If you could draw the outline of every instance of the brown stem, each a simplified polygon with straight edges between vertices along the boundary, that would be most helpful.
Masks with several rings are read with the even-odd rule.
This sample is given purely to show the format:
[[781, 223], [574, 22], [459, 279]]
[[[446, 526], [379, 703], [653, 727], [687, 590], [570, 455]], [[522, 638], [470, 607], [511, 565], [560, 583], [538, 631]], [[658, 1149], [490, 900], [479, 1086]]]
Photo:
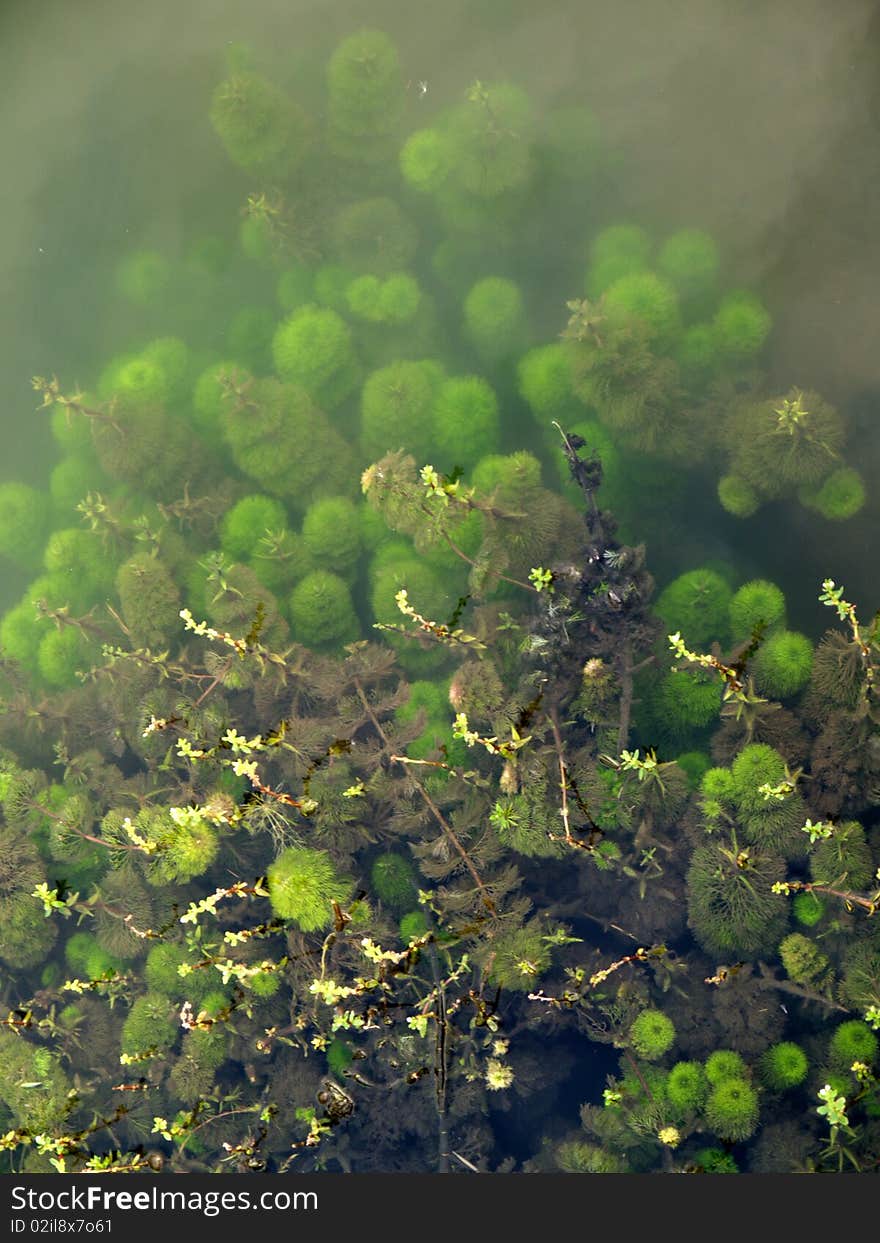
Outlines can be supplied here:
[[567, 796], [567, 768], [564, 760], [563, 745], [555, 713], [554, 711], [549, 717], [557, 756], [560, 776], [561, 811], [565, 832], [566, 841], [571, 843], [573, 839], [571, 835]]
[[777, 990], [804, 1000], [814, 1001], [833, 1010], [844, 1013], [850, 1013], [847, 1008], [816, 992], [799, 986], [790, 981], [777, 979], [770, 968], [763, 962], [758, 963], [762, 978], [756, 981], [762, 988]]
[[[481, 895], [484, 904], [491, 913], [495, 914], [495, 907], [486, 887], [476, 870], [469, 856], [455, 833], [442, 813], [424, 787], [415, 777], [410, 776], [415, 788], [448, 839], [462, 860]], [[358, 696], [373, 726], [379, 735], [386, 750], [390, 749], [389, 739], [386, 734], [367, 699], [359, 680], [355, 678], [354, 685]]]
[[633, 696], [633, 683], [632, 646], [631, 641], [628, 636], [624, 641], [621, 656], [621, 694], [619, 724], [617, 742], [617, 751], [619, 756], [627, 748]]

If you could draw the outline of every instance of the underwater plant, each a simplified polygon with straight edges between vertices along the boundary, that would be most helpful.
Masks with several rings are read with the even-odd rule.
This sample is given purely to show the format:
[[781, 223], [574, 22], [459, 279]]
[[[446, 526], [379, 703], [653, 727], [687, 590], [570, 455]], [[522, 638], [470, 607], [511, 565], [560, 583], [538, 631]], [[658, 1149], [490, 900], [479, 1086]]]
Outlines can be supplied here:
[[676, 1035], [674, 1024], [662, 1011], [648, 1009], [641, 1013], [630, 1028], [629, 1039], [632, 1047], [636, 1053], [650, 1061], [659, 1060], [674, 1044]]
[[732, 596], [730, 586], [716, 571], [706, 568], [686, 572], [667, 585], [658, 598], [655, 609], [670, 631], [679, 632], [692, 647], [703, 648], [714, 640], [723, 642], [727, 635]]
[[524, 301], [519, 287], [509, 279], [498, 277], [486, 277], [474, 284], [468, 292], [463, 305], [464, 331], [485, 363], [496, 363], [506, 356], [517, 354], [527, 334]]
[[586, 276], [586, 293], [591, 298], [597, 298], [616, 282], [628, 276], [647, 270], [652, 248], [650, 238], [641, 226], [620, 224], [608, 227], [596, 235], [591, 241], [589, 251], [589, 264]]
[[760, 647], [752, 663], [755, 680], [759, 690], [771, 698], [786, 699], [798, 693], [808, 683], [812, 671], [813, 647], [808, 638], [802, 634], [786, 630], [778, 630], [767, 638]]
[[360, 630], [348, 587], [344, 579], [329, 570], [314, 570], [307, 574], [296, 586], [290, 596], [289, 611], [294, 634], [298, 641], [315, 648], [334, 646], [356, 638]]
[[[330, 31], [324, 64], [305, 47], [270, 80], [235, 46], [208, 108], [214, 133], [244, 182], [206, 185], [214, 234], [182, 218], [180, 252], [133, 251], [105, 279], [108, 356], [80, 359], [89, 392], [33, 379], [57, 460], [43, 482], [0, 484], [0, 545], [11, 583], [0, 627], [0, 945], [2, 1169], [77, 1172], [548, 1171], [619, 1173], [813, 1169], [876, 1168], [879, 972], [876, 816], [880, 635], [829, 579], [820, 598], [841, 624], [815, 643], [802, 602], [782, 531], [794, 501], [806, 525], [859, 512], [867, 483], [845, 460], [847, 417], [808, 389], [769, 390], [759, 369], [772, 322], [759, 294], [723, 288], [721, 254], [710, 234], [688, 226], [658, 237], [614, 214], [616, 157], [598, 119], [574, 93], [540, 108], [511, 80], [475, 81], [455, 98], [418, 79], [413, 46], [380, 30]], [[810, 1085], [825, 1076], [854, 1121], [826, 1141]], [[573, 257], [554, 205], [571, 199], [589, 235]], [[701, 529], [716, 474], [720, 505], [751, 526]], [[585, 296], [561, 304], [586, 257]], [[487, 4], [480, 20], [502, 23], [501, 6]]]
[[273, 910], [281, 919], [294, 921], [305, 933], [330, 926], [333, 920], [333, 902], [345, 903], [352, 890], [351, 880], [339, 875], [330, 857], [326, 852], [304, 847], [290, 847], [278, 856], [268, 870], [269, 895]]
[[706, 1102], [704, 1113], [707, 1125], [719, 1138], [732, 1142], [741, 1142], [748, 1139], [754, 1132], [758, 1124], [759, 1106], [757, 1092], [744, 1079], [726, 1078], [712, 1089]]
[[277, 86], [257, 73], [237, 72], [216, 87], [211, 103], [210, 120], [230, 159], [248, 172], [278, 177], [291, 172], [305, 156], [311, 141], [311, 125], [305, 113]]

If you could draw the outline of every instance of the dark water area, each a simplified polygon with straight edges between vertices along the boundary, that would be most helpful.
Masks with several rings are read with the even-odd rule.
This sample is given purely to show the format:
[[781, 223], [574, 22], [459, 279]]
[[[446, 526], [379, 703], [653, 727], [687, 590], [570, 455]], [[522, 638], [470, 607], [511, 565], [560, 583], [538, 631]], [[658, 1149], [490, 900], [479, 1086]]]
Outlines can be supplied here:
[[[874, 0], [547, 0], [453, 0], [439, 7], [388, 0], [7, 1], [0, 12], [2, 143], [0, 385], [0, 1010], [23, 1015], [24, 1053], [0, 1074], [0, 1132], [73, 1134], [73, 1170], [99, 1151], [126, 1169], [215, 1170], [223, 1144], [247, 1143], [235, 1170], [570, 1172], [838, 1170], [843, 1135], [860, 1170], [880, 1163], [880, 943], [873, 921], [880, 853], [880, 640], [867, 621], [880, 607], [874, 564], [879, 515], [880, 10]], [[603, 460], [604, 483], [570, 479], [576, 428]], [[122, 1075], [139, 1104], [86, 1139], [87, 1109], [109, 1118]], [[765, 579], [780, 609], [767, 625], [740, 589]], [[816, 1108], [826, 1084], [851, 1112], [830, 1135]], [[467, 295], [490, 277], [503, 287], [467, 327]], [[372, 432], [367, 409], [373, 376], [396, 371]], [[49, 1151], [20, 1149], [1, 1168], [47, 1170]], [[819, 602], [827, 578], [843, 585], [859, 616]], [[697, 656], [683, 673], [663, 637], [675, 630]], [[285, 344], [285, 326], [313, 313], [313, 337]], [[361, 31], [384, 32], [346, 62], [338, 50]], [[86, 1106], [67, 1115], [59, 1102], [75, 1076]], [[297, 136], [258, 160], [283, 124]]]

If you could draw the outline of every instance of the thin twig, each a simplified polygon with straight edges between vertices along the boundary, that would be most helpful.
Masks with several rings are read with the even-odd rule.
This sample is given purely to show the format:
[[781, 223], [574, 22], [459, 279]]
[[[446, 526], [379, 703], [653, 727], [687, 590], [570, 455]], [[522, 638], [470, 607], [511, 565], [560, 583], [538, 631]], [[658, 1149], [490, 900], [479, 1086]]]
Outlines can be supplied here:
[[[464, 863], [480, 893], [485, 906], [494, 915], [495, 906], [484, 883], [481, 879], [469, 856], [452, 828], [425, 788], [415, 777], [410, 777], [420, 796]], [[391, 748], [388, 738], [366, 697], [359, 679], [355, 678], [354, 685], [358, 696], [373, 726], [379, 735], [387, 752]]]

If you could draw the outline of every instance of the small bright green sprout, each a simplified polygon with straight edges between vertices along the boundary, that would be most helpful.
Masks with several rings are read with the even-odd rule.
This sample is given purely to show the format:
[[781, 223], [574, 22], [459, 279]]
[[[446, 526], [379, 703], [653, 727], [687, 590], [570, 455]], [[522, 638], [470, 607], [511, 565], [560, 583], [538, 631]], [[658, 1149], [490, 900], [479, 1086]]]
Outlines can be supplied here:
[[844, 1094], [838, 1092], [835, 1085], [829, 1083], [819, 1090], [818, 1095], [822, 1103], [815, 1112], [826, 1118], [830, 1128], [845, 1127], [849, 1125], [846, 1110], [846, 1099]]

